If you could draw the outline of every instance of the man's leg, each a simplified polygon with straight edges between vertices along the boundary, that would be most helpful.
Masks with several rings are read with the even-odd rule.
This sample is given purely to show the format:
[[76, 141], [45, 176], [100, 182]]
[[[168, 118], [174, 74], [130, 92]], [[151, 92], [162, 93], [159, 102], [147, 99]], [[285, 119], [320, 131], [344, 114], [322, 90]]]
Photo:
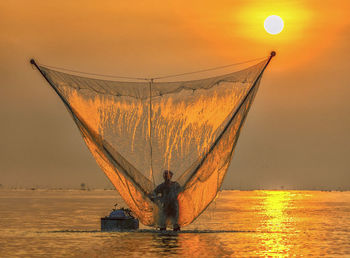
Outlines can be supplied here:
[[164, 209], [160, 208], [159, 211], [159, 224], [160, 230], [166, 230], [166, 215], [164, 211]]
[[180, 226], [178, 224], [179, 213], [179, 209], [178, 205], [179, 204], [175, 205], [174, 213], [171, 219], [172, 219], [173, 229], [175, 231], [180, 231]]

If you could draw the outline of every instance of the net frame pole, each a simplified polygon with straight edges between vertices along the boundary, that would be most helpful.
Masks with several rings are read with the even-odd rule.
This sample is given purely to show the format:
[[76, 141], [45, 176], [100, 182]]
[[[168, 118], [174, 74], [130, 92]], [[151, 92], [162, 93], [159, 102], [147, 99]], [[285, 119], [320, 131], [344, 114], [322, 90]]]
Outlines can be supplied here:
[[[30, 59], [30, 64], [34, 65], [36, 68], [45, 79], [51, 87], [53, 89], [63, 102], [65, 106], [69, 111], [72, 115], [74, 119], [73, 119], [77, 125], [77, 121], [75, 121], [76, 118], [85, 128], [87, 126], [77, 117], [76, 116], [73, 110], [69, 104], [64, 98], [58, 90], [52, 85], [51, 81], [47, 78], [45, 74], [40, 68], [37, 64], [34, 59]], [[129, 176], [127, 176], [128, 179], [133, 182], [136, 187], [144, 194], [142, 195], [148, 196], [149, 193], [145, 192], [141, 186], [134, 180]], [[103, 150], [113, 161], [114, 162], [120, 165], [114, 158], [111, 154], [102, 143]], [[88, 131], [89, 133], [91, 132], [89, 131]]]
[[196, 174], [196, 173], [203, 163], [209, 154], [211, 153], [222, 137], [223, 135], [229, 127], [231, 123], [248, 97], [255, 87], [257, 83], [262, 76], [262, 75], [269, 64], [272, 58], [276, 55], [276, 51], [272, 51], [266, 63], [249, 90], [246, 95], [241, 102], [237, 107], [234, 113], [231, 118], [227, 123], [219, 137], [216, 140], [210, 148], [208, 152], [205, 154], [200, 162], [194, 170], [190, 177], [187, 180], [186, 185]]
[[153, 185], [154, 187], [155, 185], [155, 181], [153, 167], [153, 155], [152, 138], [152, 85], [154, 80], [152, 77], [149, 81], [149, 128], [150, 152], [150, 171], [152, 179]]
[[51, 87], [53, 89], [63, 102], [65, 104], [66, 108], [68, 108], [71, 113], [74, 114], [74, 113], [68, 102], [67, 102], [61, 94], [54, 86], [46, 76], [37, 64], [34, 59], [31, 59], [30, 62], [33, 66], [34, 65], [41, 74], [49, 84]]

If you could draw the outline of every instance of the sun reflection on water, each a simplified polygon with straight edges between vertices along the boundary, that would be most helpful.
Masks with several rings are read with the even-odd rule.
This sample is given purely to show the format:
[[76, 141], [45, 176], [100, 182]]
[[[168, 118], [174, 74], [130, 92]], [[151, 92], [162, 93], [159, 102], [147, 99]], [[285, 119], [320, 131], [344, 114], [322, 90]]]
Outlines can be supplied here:
[[271, 232], [282, 231], [286, 230], [286, 225], [289, 219], [286, 210], [288, 207], [292, 197], [290, 192], [282, 191], [264, 191], [263, 193], [265, 196], [262, 205], [262, 211], [266, 217], [265, 226], [264, 230], [267, 230]]
[[289, 215], [288, 211], [290, 206], [293, 199], [294, 194], [288, 191], [263, 191], [262, 193], [261, 214], [263, 218], [260, 226], [257, 230], [262, 232], [261, 241], [261, 249], [259, 252], [259, 254], [271, 256], [276, 255], [287, 255], [290, 247], [288, 239], [285, 233], [289, 232], [294, 228], [290, 225], [293, 219]]

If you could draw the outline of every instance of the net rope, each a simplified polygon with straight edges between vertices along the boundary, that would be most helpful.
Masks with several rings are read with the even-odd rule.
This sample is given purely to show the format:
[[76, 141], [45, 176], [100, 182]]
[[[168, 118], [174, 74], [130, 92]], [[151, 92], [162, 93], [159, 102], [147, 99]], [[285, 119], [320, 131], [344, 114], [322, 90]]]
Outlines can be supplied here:
[[260, 62], [240, 70], [217, 76], [194, 80], [167, 82], [153, 81], [167, 78], [231, 67], [235, 64], [188, 73], [157, 77], [153, 79], [125, 77], [113, 77], [121, 79], [133, 79], [138, 81], [120, 81], [92, 78], [71, 74], [71, 70], [57, 69], [44, 65], [38, 65], [40, 71], [62, 100], [79, 129], [89, 149], [101, 168], [133, 212], [145, 226], [159, 226], [158, 206], [150, 200], [149, 195], [158, 184], [162, 183], [162, 170], [171, 170], [174, 174], [173, 179], [181, 185], [181, 191], [178, 197], [179, 205], [179, 226], [187, 225], [197, 218], [213, 200], [219, 191], [233, 155], [241, 129], [258, 88], [262, 74], [270, 59], [266, 58]]
[[131, 80], [150, 81], [166, 79], [178, 77], [200, 73], [201, 73], [218, 70], [231, 67], [250, 63], [254, 62], [268, 58], [269, 57], [263, 56], [265, 57], [256, 58], [240, 62], [233, 63], [231, 64], [213, 67], [205, 69], [197, 70], [189, 72], [180, 73], [174, 74], [170, 74], [161, 76], [147, 77], [148, 78], [140, 77], [131, 77], [115, 75], [102, 74], [86, 72], [60, 67], [47, 65], [45, 64], [38, 64], [42, 67], [45, 67], [53, 70], [66, 72], [78, 74], [85, 75], [109, 78], [122, 79]]

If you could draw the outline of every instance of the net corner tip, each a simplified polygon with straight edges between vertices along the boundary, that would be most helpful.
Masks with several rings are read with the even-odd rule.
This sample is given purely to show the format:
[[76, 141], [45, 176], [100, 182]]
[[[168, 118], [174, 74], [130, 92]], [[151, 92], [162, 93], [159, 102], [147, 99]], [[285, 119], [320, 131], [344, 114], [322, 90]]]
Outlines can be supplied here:
[[277, 56], [276, 55], [276, 51], [271, 51], [271, 57]]
[[34, 65], [35, 63], [35, 61], [32, 57], [30, 60], [30, 63]]

